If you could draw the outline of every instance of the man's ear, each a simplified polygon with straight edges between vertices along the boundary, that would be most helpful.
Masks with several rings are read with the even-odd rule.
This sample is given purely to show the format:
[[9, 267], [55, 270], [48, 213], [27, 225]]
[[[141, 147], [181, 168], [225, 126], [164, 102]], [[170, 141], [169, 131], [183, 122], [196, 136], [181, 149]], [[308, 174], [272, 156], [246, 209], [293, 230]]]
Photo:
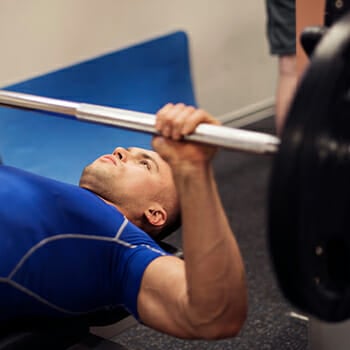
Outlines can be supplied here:
[[147, 219], [147, 220], [151, 225], [159, 227], [165, 224], [167, 220], [167, 213], [165, 209], [162, 206], [158, 204], [154, 204], [145, 211], [144, 214]]

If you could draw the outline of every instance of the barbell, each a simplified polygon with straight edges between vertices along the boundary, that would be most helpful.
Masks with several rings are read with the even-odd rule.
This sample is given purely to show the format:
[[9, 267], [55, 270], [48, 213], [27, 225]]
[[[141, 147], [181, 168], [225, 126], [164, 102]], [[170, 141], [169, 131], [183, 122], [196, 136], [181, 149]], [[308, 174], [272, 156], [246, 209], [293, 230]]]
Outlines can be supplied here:
[[[26, 109], [39, 110], [53, 113], [57, 115], [66, 115], [83, 121], [119, 127], [154, 134], [158, 133], [155, 127], [156, 116], [151, 114], [97, 105], [67, 101], [63, 100], [15, 92], [0, 90], [0, 105]], [[206, 124], [200, 124], [196, 129], [194, 133], [185, 137], [186, 140], [214, 145], [233, 150], [259, 154], [272, 154], [276, 153], [280, 140], [272, 135], [245, 130]]]
[[[282, 292], [292, 304], [301, 310], [322, 320], [332, 322], [342, 321], [350, 318], [350, 208], [350, 96], [349, 92], [350, 62], [350, 15], [347, 15], [327, 31], [313, 53], [311, 63], [302, 78], [289, 111], [281, 140], [272, 135], [227, 127], [201, 124], [197, 127], [194, 133], [186, 137], [187, 140], [215, 145], [228, 149], [258, 154], [274, 154], [269, 187], [268, 241], [272, 263]], [[85, 121], [99, 123], [157, 134], [154, 115], [89, 104], [79, 103], [1, 90], [0, 95], [0, 104], [12, 107], [39, 110], [72, 117]]]

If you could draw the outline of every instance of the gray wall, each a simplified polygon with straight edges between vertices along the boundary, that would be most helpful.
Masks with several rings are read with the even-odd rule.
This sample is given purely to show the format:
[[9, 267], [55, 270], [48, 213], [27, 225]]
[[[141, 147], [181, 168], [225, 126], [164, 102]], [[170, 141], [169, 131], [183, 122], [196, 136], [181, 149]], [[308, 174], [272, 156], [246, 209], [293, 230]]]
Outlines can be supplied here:
[[1, 86], [13, 83], [134, 44], [176, 30], [183, 30], [188, 33], [190, 41], [192, 68], [197, 99], [201, 106], [217, 116], [234, 116], [273, 105], [276, 80], [276, 60], [269, 55], [265, 33], [266, 14], [263, 0], [244, 1], [230, 0], [178, 0], [174, 1], [158, 0], [0, 0], [0, 28], [1, 58], [0, 81]]

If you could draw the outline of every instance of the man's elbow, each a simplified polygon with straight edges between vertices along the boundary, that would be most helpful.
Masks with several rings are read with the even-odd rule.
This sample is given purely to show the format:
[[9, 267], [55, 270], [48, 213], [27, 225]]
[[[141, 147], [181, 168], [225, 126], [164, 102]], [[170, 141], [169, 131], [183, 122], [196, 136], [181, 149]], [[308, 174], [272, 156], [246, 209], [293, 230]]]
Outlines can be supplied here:
[[240, 332], [245, 322], [247, 315], [246, 311], [245, 311], [237, 315], [237, 314], [230, 318], [224, 321], [213, 322], [213, 325], [203, 333], [203, 338], [210, 340], [215, 340], [219, 339], [232, 338], [237, 336]]
[[191, 329], [194, 329], [196, 334], [193, 336], [196, 338], [208, 340], [215, 340], [235, 337], [239, 334], [245, 323], [247, 316], [247, 308], [246, 303], [237, 308], [232, 312], [230, 314], [223, 317], [212, 319], [211, 321], [203, 322], [203, 320], [198, 320], [198, 323]]

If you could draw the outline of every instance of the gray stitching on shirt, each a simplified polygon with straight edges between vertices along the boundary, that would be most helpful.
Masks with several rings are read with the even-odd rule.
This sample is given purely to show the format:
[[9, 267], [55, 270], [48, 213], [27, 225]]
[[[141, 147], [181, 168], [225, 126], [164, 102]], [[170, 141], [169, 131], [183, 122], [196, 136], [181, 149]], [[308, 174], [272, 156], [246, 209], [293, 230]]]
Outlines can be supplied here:
[[[81, 234], [61, 234], [46, 238], [42, 240], [36, 244], [26, 252], [17, 264], [10, 273], [7, 278], [0, 277], [0, 283], [6, 283], [39, 301], [40, 302], [58, 311], [65, 313], [74, 315], [86, 313], [94, 311], [101, 309], [101, 307], [89, 311], [81, 312], [67, 310], [56, 305], [43, 298], [29, 289], [16, 282], [12, 279], [17, 272], [24, 264], [26, 260], [38, 250], [47, 244], [53, 241], [64, 239], [82, 239], [104, 241], [116, 243], [132, 249], [137, 247], [137, 246], [120, 239], [119, 238], [123, 232], [128, 222], [127, 218], [125, 216], [122, 224], [114, 237], [92, 236]], [[140, 246], [143, 246], [149, 249], [162, 255], [165, 255], [164, 252], [145, 244], [140, 244]]]
[[168, 255], [166, 253], [156, 248], [150, 246], [150, 245], [145, 244], [141, 244], [139, 245], [147, 248], [148, 248], [148, 249], [160, 254], [164, 256], [164, 255]]
[[124, 220], [117, 233], [118, 234], [116, 234], [114, 239], [117, 241], [119, 241], [119, 238], [122, 233], [128, 222], [128, 220], [125, 216], [124, 219]]
[[[29, 257], [37, 250], [49, 243], [56, 240], [73, 238], [74, 239], [80, 239], [95, 240], [104, 241], [115, 242], [130, 248], [135, 248], [136, 246], [124, 241], [118, 240], [114, 238], [110, 237], [92, 236], [80, 234], [62, 234], [46, 238], [39, 242], [30, 249], [23, 256], [18, 263], [10, 273], [7, 278], [12, 279], [15, 274], [22, 266]], [[125, 225], [121, 228], [125, 229]]]

